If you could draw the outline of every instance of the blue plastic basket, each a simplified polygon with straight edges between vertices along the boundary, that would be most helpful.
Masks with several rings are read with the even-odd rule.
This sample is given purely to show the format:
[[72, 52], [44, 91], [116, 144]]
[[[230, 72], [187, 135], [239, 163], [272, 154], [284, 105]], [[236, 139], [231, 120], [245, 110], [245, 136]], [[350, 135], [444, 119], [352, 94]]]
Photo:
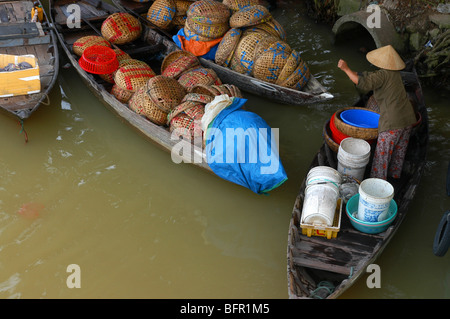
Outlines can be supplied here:
[[357, 127], [364, 128], [378, 128], [378, 123], [380, 115], [377, 113], [369, 110], [353, 109], [343, 111], [340, 115], [340, 117], [344, 123]]

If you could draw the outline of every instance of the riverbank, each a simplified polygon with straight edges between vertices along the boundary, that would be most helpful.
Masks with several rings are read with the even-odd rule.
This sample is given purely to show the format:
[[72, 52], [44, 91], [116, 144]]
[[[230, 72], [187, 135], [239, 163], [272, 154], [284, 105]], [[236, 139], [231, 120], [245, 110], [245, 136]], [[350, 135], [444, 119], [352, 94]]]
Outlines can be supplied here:
[[306, 0], [308, 15], [320, 22], [332, 26], [341, 17], [359, 11], [366, 11], [368, 5], [372, 3], [379, 5], [382, 11], [386, 16], [403, 42], [405, 49], [402, 55], [406, 60], [412, 59], [424, 85], [450, 90], [450, 11], [450, 5], [445, 5], [439, 0], [383, 0], [372, 2], [356, 0]]

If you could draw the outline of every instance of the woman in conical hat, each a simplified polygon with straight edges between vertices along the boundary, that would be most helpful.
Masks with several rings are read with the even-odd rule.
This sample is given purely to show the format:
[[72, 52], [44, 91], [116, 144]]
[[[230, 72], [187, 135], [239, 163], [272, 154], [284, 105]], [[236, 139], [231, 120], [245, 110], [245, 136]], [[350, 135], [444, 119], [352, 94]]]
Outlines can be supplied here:
[[338, 67], [347, 74], [350, 80], [355, 84], [357, 88], [363, 91], [373, 91], [373, 95], [380, 109], [380, 117], [378, 127], [378, 138], [371, 170], [371, 177], [379, 178], [387, 180], [388, 174], [392, 178], [400, 178], [402, 167], [412, 128], [412, 125], [416, 122], [416, 118], [414, 108], [409, 100], [399, 71], [405, 68], [405, 63], [395, 50], [391, 45], [388, 45], [374, 50], [367, 53], [366, 57], [369, 62], [380, 69], [373, 72], [365, 72], [359, 73], [352, 71], [344, 60], [339, 60]]

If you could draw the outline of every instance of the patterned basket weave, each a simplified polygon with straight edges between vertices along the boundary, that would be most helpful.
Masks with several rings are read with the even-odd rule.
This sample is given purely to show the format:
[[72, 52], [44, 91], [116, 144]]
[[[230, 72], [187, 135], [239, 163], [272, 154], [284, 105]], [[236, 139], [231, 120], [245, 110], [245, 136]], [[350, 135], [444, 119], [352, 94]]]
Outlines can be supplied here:
[[131, 42], [137, 39], [140, 35], [142, 31], [142, 27], [138, 19], [137, 19], [130, 14], [122, 12], [114, 13], [104, 20], [102, 24], [101, 29], [102, 36], [110, 42], [114, 44], [123, 44]]
[[176, 11], [176, 5], [174, 0], [155, 0], [148, 10], [147, 15], [147, 19], [155, 25], [165, 30], [170, 25], [172, 20], [175, 15]]
[[135, 93], [132, 91], [130, 91], [122, 88], [115, 84], [114, 84], [111, 90], [111, 94], [115, 96], [117, 100], [118, 100], [123, 103], [128, 103], [128, 102], [133, 95]]
[[285, 40], [286, 40], [286, 33], [282, 25], [275, 19], [272, 19], [266, 22], [270, 27], [271, 25], [272, 29], [276, 31], [280, 39]]
[[107, 40], [100, 36], [95, 36], [91, 35], [93, 36], [85, 36], [80, 38], [74, 42], [73, 47], [73, 52], [77, 55], [81, 57], [85, 49], [91, 46], [96, 45], [101, 45], [109, 47], [111, 47], [111, 45]]
[[207, 94], [193, 93], [189, 93], [185, 95], [181, 102], [183, 103], [184, 102], [188, 101], [201, 103], [205, 104], [210, 103], [213, 99], [213, 97], [212, 96]]
[[163, 111], [154, 103], [152, 99], [148, 96], [146, 86], [141, 86], [136, 92], [129, 101], [129, 108], [139, 114], [144, 116], [154, 123], [158, 125], [166, 125], [167, 113]]
[[260, 41], [265, 37], [262, 33], [251, 33], [241, 38], [233, 55], [230, 62], [230, 68], [235, 71], [244, 74], [250, 75], [253, 69], [255, 54], [255, 49]]
[[242, 9], [236, 12], [230, 17], [229, 21], [230, 27], [234, 28], [238, 28], [250, 26], [262, 23], [271, 20], [272, 16], [267, 8], [261, 5], [255, 5], [253, 6], [249, 6]]
[[286, 87], [295, 89], [300, 90], [306, 85], [309, 80], [310, 76], [310, 71], [306, 63], [300, 58], [299, 59], [299, 63], [294, 71], [286, 80], [280, 83], [280, 85]]
[[[118, 68], [119, 68], [124, 65], [125, 61], [130, 60], [131, 60], [131, 58], [128, 54], [123, 51], [119, 49], [114, 49], [115, 53], [116, 51], [116, 56], [119, 62], [119, 64]], [[114, 83], [114, 76], [117, 70], [113, 72], [108, 74], [99, 74], [99, 76], [107, 82], [110, 83]]]
[[286, 40], [286, 34], [283, 28], [275, 19], [271, 19], [271, 20], [266, 22], [247, 27], [246, 31], [247, 30], [258, 31], [263, 31], [282, 40]]
[[197, 34], [195, 30], [191, 28], [189, 24], [187, 23], [187, 19], [186, 22], [184, 26], [184, 32], [186, 36], [186, 38], [188, 38], [192, 40], [208, 42], [207, 41], [215, 40], [212, 38], [207, 37]]
[[167, 116], [170, 132], [172, 132], [175, 130], [183, 136], [191, 140], [194, 138], [202, 136], [202, 131], [200, 121], [204, 114], [204, 105], [205, 104], [191, 101], [187, 101], [180, 104], [180, 105], [173, 109], [171, 113]]
[[292, 50], [292, 51], [288, 58], [286, 63], [282, 69], [280, 73], [276, 82], [275, 83], [279, 85], [285, 81], [286, 81], [289, 76], [294, 72], [298, 65], [300, 57], [300, 55], [296, 50]]
[[358, 127], [345, 123], [340, 117], [340, 115], [343, 111], [351, 109], [358, 109], [371, 111], [377, 114], [377, 112], [370, 110], [366, 108], [356, 107], [348, 107], [337, 110], [334, 119], [334, 123], [337, 129], [344, 134], [352, 137], [367, 140], [377, 139], [378, 135], [378, 128], [364, 128]]
[[168, 77], [177, 78], [184, 72], [190, 69], [201, 65], [197, 57], [191, 53], [187, 51], [183, 51], [179, 50], [180, 51], [175, 51], [167, 55], [163, 61], [161, 67], [161, 74]]
[[253, 71], [253, 76], [258, 79], [271, 83], [275, 83], [277, 81], [278, 77], [286, 63], [289, 57], [291, 52], [289, 48], [282, 42], [276, 42], [266, 49], [262, 55], [255, 60]]
[[146, 85], [146, 92], [155, 104], [163, 111], [169, 113], [175, 106], [179, 105], [185, 95], [185, 90], [175, 79], [167, 77], [160, 75], [158, 75], [150, 79], [149, 79]]
[[213, 85], [203, 85], [202, 84], [194, 86], [191, 92], [194, 93], [202, 95], [206, 95], [212, 97], [219, 96], [217, 95], [227, 94], [231, 97], [238, 97], [242, 98], [242, 95], [239, 89], [234, 85], [229, 84]]
[[114, 78], [114, 82], [121, 88], [130, 91], [134, 92], [140, 87], [146, 84], [148, 80], [156, 75], [152, 69], [148, 66], [131, 64], [132, 65], [126, 65], [122, 67], [117, 70]]
[[218, 46], [215, 57], [215, 62], [220, 65], [227, 67], [236, 48], [239, 42], [242, 33], [241, 29], [233, 28], [227, 31]]
[[186, 16], [187, 11], [189, 7], [192, 3], [191, 1], [183, 0], [175, 0], [175, 4], [176, 10], [175, 16]]
[[175, 16], [173, 17], [171, 25], [179, 27], [184, 27], [186, 20], [187, 17], [184, 15], [178, 15], [180, 16]]
[[215, 88], [210, 85], [198, 84], [192, 88], [190, 92], [203, 95], [208, 95], [212, 97], [220, 95], [220, 92]]
[[184, 87], [187, 92], [190, 92], [193, 87], [199, 84], [210, 85], [214, 84], [219, 85], [223, 83], [220, 80], [214, 70], [207, 68], [198, 68], [189, 70], [184, 73], [179, 77], [178, 82]]
[[223, 4], [225, 4], [228, 8], [234, 12], [242, 9], [249, 6], [260, 5], [262, 2], [259, 0], [223, 0]]
[[211, 0], [200, 0], [190, 5], [186, 13], [188, 19], [189, 21], [189, 17], [193, 22], [204, 25], [211, 25], [228, 23], [230, 16], [230, 11], [228, 7], [222, 3], [217, 1]]
[[229, 26], [228, 21], [221, 23], [210, 24], [206, 23], [201, 23], [194, 21], [192, 17], [187, 16], [186, 22], [185, 24], [189, 30], [194, 31], [198, 35], [211, 39], [216, 39], [221, 37], [229, 30]]

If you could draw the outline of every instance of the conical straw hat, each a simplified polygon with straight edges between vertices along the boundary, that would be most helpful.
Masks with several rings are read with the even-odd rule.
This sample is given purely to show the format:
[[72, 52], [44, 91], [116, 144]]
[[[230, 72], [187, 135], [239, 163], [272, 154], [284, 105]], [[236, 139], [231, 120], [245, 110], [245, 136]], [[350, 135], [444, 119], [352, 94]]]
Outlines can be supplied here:
[[378, 67], [384, 69], [397, 71], [405, 68], [405, 63], [395, 50], [391, 45], [387, 45], [371, 51], [367, 53], [366, 57], [369, 62]]

